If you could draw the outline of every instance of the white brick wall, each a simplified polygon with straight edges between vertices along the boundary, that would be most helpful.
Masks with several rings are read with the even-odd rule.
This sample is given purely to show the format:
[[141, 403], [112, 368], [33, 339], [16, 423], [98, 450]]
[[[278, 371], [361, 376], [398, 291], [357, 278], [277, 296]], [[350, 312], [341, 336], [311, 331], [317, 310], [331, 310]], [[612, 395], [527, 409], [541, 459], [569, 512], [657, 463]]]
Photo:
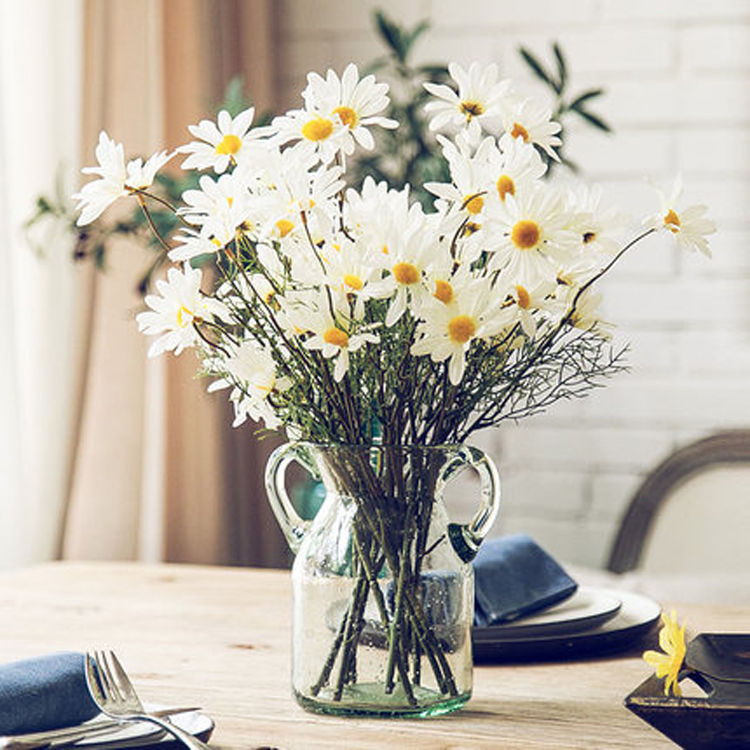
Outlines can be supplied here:
[[[713, 243], [715, 260], [679, 254], [666, 239], [651, 239], [604, 284], [607, 317], [619, 324], [618, 340], [631, 342], [631, 371], [584, 401], [558, 404], [549, 413], [484, 435], [476, 442], [494, 455], [503, 475], [504, 505], [497, 531], [527, 530], [556, 555], [577, 563], [604, 565], [617, 524], [632, 494], [647, 471], [678, 446], [725, 426], [750, 426], [750, 26], [749, 0], [584, 0], [528, 0], [522, 3], [476, 0], [468, 5], [450, 0], [379, 1], [327, 0], [281, 0], [282, 22], [281, 58], [286, 105], [295, 107], [307, 70], [369, 61], [380, 52], [368, 19], [373, 7], [384, 7], [392, 16], [410, 24], [427, 17], [433, 27], [418, 52], [422, 61], [499, 62], [507, 76], [537, 87], [516, 54], [521, 43], [546, 56], [550, 40], [558, 39], [569, 57], [574, 87], [603, 85], [608, 91], [597, 107], [617, 131], [611, 138], [584, 128], [570, 128], [570, 154], [584, 169], [586, 178], [601, 182], [611, 200], [639, 217], [654, 209], [653, 194], [643, 179], [648, 175], [666, 183], [681, 171], [692, 197], [708, 203], [721, 228]], [[457, 498], [457, 514], [465, 516], [472, 502]]]

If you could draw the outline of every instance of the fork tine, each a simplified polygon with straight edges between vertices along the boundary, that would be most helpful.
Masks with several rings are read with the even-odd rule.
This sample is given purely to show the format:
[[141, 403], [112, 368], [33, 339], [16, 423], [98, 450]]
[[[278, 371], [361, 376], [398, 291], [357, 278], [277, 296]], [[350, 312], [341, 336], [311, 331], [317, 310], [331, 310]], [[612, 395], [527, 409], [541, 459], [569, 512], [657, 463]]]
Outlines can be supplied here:
[[106, 696], [104, 695], [100, 679], [99, 671], [96, 665], [96, 655], [88, 651], [85, 655], [85, 673], [87, 685], [92, 696], [95, 702], [100, 705], [106, 701]]
[[109, 659], [113, 666], [117, 681], [118, 687], [125, 700], [136, 702], [140, 705], [140, 700], [137, 695], [134, 687], [127, 674], [113, 650], [109, 650]]
[[99, 651], [97, 654], [97, 663], [102, 674], [103, 672], [104, 680], [104, 690], [109, 695], [112, 700], [121, 701], [122, 699], [120, 692], [117, 686], [104, 651]]

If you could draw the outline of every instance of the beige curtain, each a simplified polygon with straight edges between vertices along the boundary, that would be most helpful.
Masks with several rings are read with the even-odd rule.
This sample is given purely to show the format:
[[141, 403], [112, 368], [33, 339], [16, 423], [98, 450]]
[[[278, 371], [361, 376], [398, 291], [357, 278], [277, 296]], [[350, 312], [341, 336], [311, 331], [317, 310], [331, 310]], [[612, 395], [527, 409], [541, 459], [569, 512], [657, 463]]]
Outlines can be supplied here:
[[83, 0], [26, 0], [22, 3], [0, 2], [0, 267], [0, 318], [3, 322], [3, 345], [0, 370], [0, 568], [12, 567], [60, 557], [61, 529], [68, 495], [69, 449], [77, 412], [70, 394], [75, 391], [77, 330], [74, 309], [79, 290], [77, 270], [70, 261], [75, 238], [49, 217], [31, 228], [26, 227], [39, 195], [55, 196], [60, 188], [72, 193], [72, 167], [77, 163], [80, 144], [80, 113]]
[[[256, 441], [252, 426], [232, 432], [230, 410], [222, 394], [207, 396], [204, 382], [194, 378], [198, 363], [189, 351], [160, 365], [145, 362], [146, 341], [136, 331], [132, 318], [139, 301], [131, 292], [139, 269], [145, 267], [142, 251], [123, 247], [107, 273], [95, 279], [88, 370], [65, 547], [67, 557], [142, 557], [144, 533], [154, 537], [153, 523], [162, 524], [163, 556], [170, 561], [267, 565], [282, 565], [288, 562], [285, 545], [268, 510], [262, 485], [262, 468], [271, 443]], [[165, 145], [171, 148], [188, 140], [186, 125], [212, 115], [230, 78], [243, 74], [247, 89], [258, 109], [275, 109], [276, 4], [271, 0], [88, 0], [86, 7], [86, 87], [83, 143], [90, 146], [84, 162], [88, 163], [98, 129], [105, 127], [113, 137], [126, 143], [130, 152], [150, 152]], [[154, 512], [154, 478], [164, 477], [161, 520]], [[163, 423], [160, 429], [158, 410], [161, 378], [164, 378]], [[151, 519], [152, 529], [143, 531], [144, 515]], [[145, 508], [144, 495], [152, 496]]]
[[[148, 260], [139, 246], [124, 242], [108, 256], [106, 273], [96, 275], [82, 304], [88, 303], [88, 329], [83, 341], [88, 348], [78, 437], [76, 441], [64, 555], [73, 558], [133, 559], [138, 556], [139, 529], [143, 471], [144, 409], [146, 371], [146, 342], [137, 331], [132, 317], [141, 302], [134, 290], [138, 274]], [[84, 55], [83, 150], [82, 163], [91, 164], [98, 131], [105, 128], [112, 137], [128, 144], [130, 153], [150, 153], [161, 145], [163, 136], [162, 115], [158, 104], [162, 90], [161, 57], [158, 53], [161, 21], [158, 5], [147, 0], [135, 0], [108, 2], [87, 0], [84, 10]]]

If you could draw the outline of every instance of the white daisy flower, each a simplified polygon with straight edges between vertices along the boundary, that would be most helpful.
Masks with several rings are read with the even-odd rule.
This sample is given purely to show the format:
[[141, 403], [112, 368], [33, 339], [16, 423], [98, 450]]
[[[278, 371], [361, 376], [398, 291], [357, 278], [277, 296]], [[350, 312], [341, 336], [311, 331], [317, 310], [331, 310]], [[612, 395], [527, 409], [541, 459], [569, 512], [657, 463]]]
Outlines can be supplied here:
[[[600, 318], [599, 311], [603, 298], [601, 293], [593, 290], [593, 287], [589, 287], [578, 298], [575, 308], [570, 315], [569, 323], [577, 328], [594, 332], [604, 339], [610, 339], [614, 325]], [[573, 303], [578, 293], [578, 288], [569, 288], [569, 306]]]
[[490, 191], [489, 195], [503, 202], [508, 195], [515, 196], [536, 184], [543, 176], [547, 170], [547, 166], [536, 149], [519, 138], [515, 138], [507, 133], [500, 138], [498, 143], [499, 149], [488, 152], [489, 161], [488, 168], [494, 191]]
[[237, 227], [242, 222], [242, 218], [249, 213], [251, 206], [251, 197], [245, 181], [239, 178], [236, 173], [224, 174], [215, 180], [204, 174], [199, 181], [199, 189], [190, 189], [183, 192], [182, 199], [186, 206], [178, 210], [185, 220], [193, 224], [200, 225], [217, 218], [230, 215], [237, 218]]
[[335, 358], [333, 377], [336, 382], [341, 381], [349, 368], [349, 355], [369, 343], [375, 344], [379, 342], [379, 337], [370, 330], [361, 329], [358, 333], [350, 333], [349, 327], [341, 318], [334, 321], [325, 301], [321, 301], [317, 310], [307, 314], [303, 320], [299, 320], [297, 325], [307, 331], [314, 334], [303, 342], [303, 346], [310, 350], [319, 350], [324, 358]]
[[518, 317], [518, 321], [527, 337], [532, 338], [536, 335], [538, 327], [537, 315], [541, 312], [555, 310], [555, 303], [553, 295], [556, 289], [556, 283], [544, 280], [532, 286], [517, 283], [509, 289], [510, 304], [515, 307], [512, 308]]
[[314, 153], [324, 165], [330, 163], [339, 151], [351, 153], [348, 127], [342, 124], [338, 116], [326, 114], [313, 110], [289, 110], [285, 115], [274, 118], [271, 128], [274, 133], [273, 137], [278, 145], [294, 142], [294, 153], [304, 157]]
[[192, 346], [200, 339], [192, 323], [215, 318], [226, 317], [226, 308], [217, 300], [204, 296], [200, 290], [202, 275], [200, 269], [193, 269], [186, 263], [181, 271], [172, 267], [167, 271], [167, 280], [159, 279], [156, 284], [159, 295], [146, 295], [145, 302], [150, 310], [139, 314], [136, 319], [140, 331], [146, 334], [160, 336], [152, 344], [148, 352], [148, 357], [154, 357], [164, 352], [174, 350], [175, 355], [179, 355], [185, 348]]
[[255, 109], [251, 107], [232, 118], [226, 110], [219, 111], [216, 124], [210, 120], [203, 120], [197, 125], [188, 126], [189, 132], [199, 140], [180, 146], [176, 151], [190, 155], [181, 164], [182, 169], [195, 169], [202, 170], [212, 168], [218, 174], [225, 172], [231, 164], [242, 162], [249, 154], [253, 140], [264, 134], [261, 128], [251, 133], [251, 128]]
[[[462, 263], [457, 267], [450, 255], [446, 253], [439, 262], [433, 263], [427, 275], [427, 285], [431, 298], [449, 307], [455, 307], [461, 290], [470, 286], [475, 279], [472, 272], [470, 263]], [[435, 304], [431, 299], [429, 304]]]
[[[436, 235], [431, 229], [431, 223], [436, 219], [425, 217], [419, 204], [414, 204], [410, 209], [408, 222], [399, 234], [393, 236], [386, 252], [373, 255], [373, 261], [389, 274], [385, 278], [372, 284], [371, 292], [374, 297], [392, 298], [385, 319], [385, 325], [390, 328], [397, 322], [410, 306], [418, 308], [427, 289], [424, 280], [425, 274], [440, 258], [440, 249], [436, 247]], [[438, 217], [434, 214], [430, 217]]]
[[559, 157], [553, 148], [561, 145], [562, 141], [556, 134], [560, 132], [562, 126], [551, 118], [551, 111], [548, 107], [533, 99], [514, 100], [513, 98], [506, 98], [502, 114], [503, 128], [514, 138], [520, 138], [526, 143], [534, 144], [540, 147], [552, 158], [559, 161]]
[[579, 245], [579, 237], [567, 228], [570, 216], [565, 210], [565, 205], [559, 192], [546, 186], [522, 194], [517, 197], [508, 195], [498, 209], [497, 222], [502, 231], [494, 248], [495, 252], [491, 261], [493, 269], [500, 270], [505, 283], [509, 284], [517, 280], [532, 285], [543, 279], [553, 280], [556, 276], [558, 266], [571, 259]]
[[326, 284], [334, 293], [342, 298], [342, 303], [353, 302], [353, 318], [360, 321], [364, 316], [366, 301], [375, 296], [373, 292], [373, 281], [381, 275], [379, 269], [371, 262], [370, 253], [364, 252], [356, 243], [346, 240], [340, 245], [324, 246], [321, 250], [321, 256], [326, 270], [321, 272], [317, 282]]
[[178, 262], [188, 261], [200, 256], [213, 254], [221, 250], [223, 246], [220, 239], [212, 236], [211, 231], [204, 226], [199, 231], [184, 227], [181, 232], [173, 237], [175, 244], [168, 254], [171, 261]]
[[320, 165], [317, 169], [309, 171], [291, 169], [280, 172], [277, 176], [277, 182], [270, 188], [259, 194], [256, 201], [258, 218], [262, 223], [258, 233], [259, 241], [277, 247], [287, 256], [317, 263], [310, 247], [310, 236], [317, 247], [330, 236], [338, 214], [335, 197], [345, 184], [340, 180], [341, 168], [337, 166], [331, 167]]
[[480, 280], [460, 289], [451, 304], [446, 304], [439, 298], [425, 302], [420, 312], [421, 320], [417, 329], [417, 339], [409, 351], [416, 356], [429, 355], [434, 362], [449, 360], [448, 367], [449, 380], [454, 385], [459, 385], [464, 373], [466, 364], [466, 353], [476, 339], [489, 338], [496, 335], [506, 327], [510, 317], [507, 311], [501, 308], [487, 281]]
[[211, 392], [224, 388], [232, 387], [229, 399], [233, 404], [235, 411], [234, 427], [244, 423], [248, 417], [254, 421], [263, 420], [269, 429], [274, 429], [281, 424], [268, 400], [268, 396], [275, 391], [284, 392], [290, 385], [288, 378], [279, 378], [275, 362], [270, 354], [251, 341], [244, 341], [232, 351], [229, 357], [221, 361], [220, 368], [224, 373], [223, 377], [210, 385], [207, 390]]
[[458, 149], [455, 144], [443, 136], [438, 135], [437, 137], [450, 168], [452, 183], [443, 183], [429, 182], [424, 185], [425, 189], [454, 205], [462, 216], [478, 217], [482, 212], [485, 204], [487, 189], [487, 178], [486, 169], [489, 158], [489, 152], [496, 148], [493, 138], [487, 138], [483, 140], [474, 156], [469, 156]]
[[125, 164], [123, 146], [110, 139], [105, 131], [101, 131], [95, 153], [99, 166], [82, 168], [82, 173], [99, 175], [99, 179], [85, 184], [79, 193], [73, 194], [73, 199], [79, 202], [76, 208], [82, 212], [76, 223], [79, 227], [88, 224], [96, 219], [113, 203], [119, 198], [146, 189], [152, 185], [157, 171], [174, 156], [165, 151], [155, 153], [144, 163], [140, 157]]
[[245, 180], [239, 177], [236, 170], [230, 174], [222, 174], [216, 181], [206, 174], [199, 179], [199, 189], [186, 190], [182, 196], [185, 206], [178, 211], [187, 221], [200, 227], [200, 234], [215, 244], [217, 250], [221, 249], [241, 235], [257, 236], [259, 220], [256, 218], [257, 206], [253, 200]]
[[439, 130], [447, 127], [468, 129], [473, 137], [477, 138], [482, 128], [487, 132], [496, 132], [500, 124], [503, 104], [510, 91], [510, 81], [498, 81], [498, 68], [494, 63], [482, 68], [478, 62], [472, 62], [467, 71], [455, 63], [450, 63], [448, 69], [451, 76], [458, 86], [458, 92], [443, 84], [423, 83], [425, 89], [439, 100], [427, 103], [425, 111], [432, 115], [429, 125], [431, 130]]
[[372, 251], [376, 254], [389, 255], [391, 246], [403, 232], [409, 223], [410, 204], [408, 183], [402, 190], [391, 189], [385, 181], [376, 184], [372, 177], [367, 176], [360, 191], [350, 189], [346, 191], [344, 210], [344, 220], [348, 233], [356, 239], [359, 245]]
[[396, 121], [379, 115], [388, 105], [388, 85], [384, 83], [376, 83], [374, 75], [369, 75], [360, 80], [357, 66], [350, 62], [340, 79], [334, 71], [329, 68], [325, 80], [317, 73], [308, 73], [308, 85], [302, 94], [308, 110], [327, 114], [332, 119], [337, 118], [347, 131], [344, 148], [346, 154], [352, 153], [356, 142], [367, 150], [373, 150], [375, 143], [367, 126], [376, 125], [390, 129], [399, 126]]
[[567, 228], [579, 235], [582, 253], [590, 258], [597, 255], [611, 256], [620, 249], [620, 244], [616, 235], [624, 223], [624, 217], [618, 213], [614, 209], [602, 207], [602, 191], [600, 185], [590, 186], [581, 184], [568, 191], [568, 209], [571, 213], [571, 220]]
[[678, 177], [669, 196], [659, 191], [661, 206], [660, 213], [645, 220], [644, 226], [657, 230], [662, 230], [670, 232], [681, 247], [691, 251], [697, 250], [711, 258], [711, 253], [706, 236], [716, 232], [716, 226], [715, 222], [705, 217], [708, 207], [702, 204], [680, 207], [683, 188], [681, 177]]

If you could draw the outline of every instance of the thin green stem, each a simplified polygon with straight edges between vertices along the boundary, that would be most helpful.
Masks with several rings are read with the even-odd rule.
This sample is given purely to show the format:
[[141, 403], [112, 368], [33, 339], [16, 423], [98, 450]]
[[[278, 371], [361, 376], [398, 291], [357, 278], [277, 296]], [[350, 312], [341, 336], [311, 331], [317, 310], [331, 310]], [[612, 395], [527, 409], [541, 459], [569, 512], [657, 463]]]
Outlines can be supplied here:
[[143, 194], [139, 192], [135, 193], [136, 197], [148, 223], [154, 235], [160, 243], [168, 254], [172, 249], [171, 247], [162, 236], [155, 224], [143, 198]]

